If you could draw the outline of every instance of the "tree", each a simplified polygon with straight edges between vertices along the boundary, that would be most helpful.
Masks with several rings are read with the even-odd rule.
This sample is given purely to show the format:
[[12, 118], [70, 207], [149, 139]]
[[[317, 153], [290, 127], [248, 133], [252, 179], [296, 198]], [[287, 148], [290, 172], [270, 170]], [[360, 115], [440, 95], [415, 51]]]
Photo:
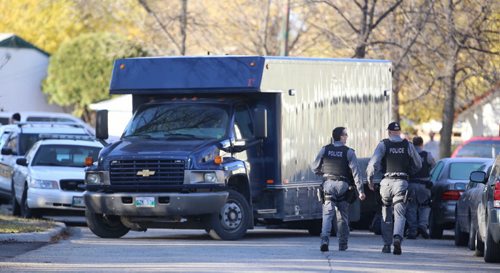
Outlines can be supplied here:
[[88, 104], [109, 98], [109, 78], [110, 80], [114, 60], [120, 58], [146, 56], [147, 52], [140, 46], [116, 34], [102, 33], [96, 33], [94, 34], [84, 34], [70, 41], [63, 43], [56, 53], [51, 57], [48, 70], [48, 75], [43, 84], [43, 92], [47, 94], [50, 101], [63, 106], [70, 106], [74, 108], [74, 114], [77, 116], [83, 116], [84, 120], [89, 120]]

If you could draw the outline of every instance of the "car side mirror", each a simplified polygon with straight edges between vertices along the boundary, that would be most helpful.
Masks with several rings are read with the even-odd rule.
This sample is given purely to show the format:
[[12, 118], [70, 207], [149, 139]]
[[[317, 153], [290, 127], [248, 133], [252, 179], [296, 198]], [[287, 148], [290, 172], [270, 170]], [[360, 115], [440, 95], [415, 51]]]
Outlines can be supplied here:
[[470, 175], [470, 181], [474, 182], [475, 183], [480, 183], [485, 184], [486, 180], [486, 173], [482, 171], [472, 171]]
[[16, 163], [17, 165], [26, 166], [28, 165], [27, 159], [23, 157], [21, 158], [16, 159]]
[[9, 148], [5, 147], [7, 148], [2, 148], [1, 150], [1, 154], [4, 155], [12, 155], [13, 153], [12, 149], [10, 148]]
[[267, 110], [263, 107], [258, 107], [254, 109], [253, 117], [254, 115], [254, 136], [259, 139], [262, 139], [267, 137]]
[[96, 114], [96, 138], [100, 140], [108, 139], [109, 138], [108, 127], [108, 111], [106, 110], [98, 110]]

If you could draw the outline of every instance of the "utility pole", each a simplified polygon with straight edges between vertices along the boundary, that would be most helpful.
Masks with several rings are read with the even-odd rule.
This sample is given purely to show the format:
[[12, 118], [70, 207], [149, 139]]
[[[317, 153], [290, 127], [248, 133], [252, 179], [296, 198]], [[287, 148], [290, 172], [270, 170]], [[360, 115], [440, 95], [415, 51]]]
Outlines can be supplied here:
[[283, 31], [281, 53], [280, 55], [284, 56], [288, 56], [289, 54], [289, 48], [288, 44], [289, 36], [289, 27], [290, 7], [290, 0], [287, 0], [286, 5], [284, 11], [285, 16], [284, 17], [283, 28], [282, 26]]

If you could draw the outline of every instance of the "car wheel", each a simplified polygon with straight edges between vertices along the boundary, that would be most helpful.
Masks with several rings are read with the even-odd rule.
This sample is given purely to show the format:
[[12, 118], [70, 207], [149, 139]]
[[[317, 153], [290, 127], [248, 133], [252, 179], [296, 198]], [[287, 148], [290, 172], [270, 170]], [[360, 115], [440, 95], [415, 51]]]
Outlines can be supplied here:
[[[464, 232], [461, 231], [460, 225], [458, 219], [455, 223], [454, 234], [454, 240], [455, 246], [466, 246], [468, 241], [468, 234]], [[456, 217], [455, 219], [457, 219]]]
[[215, 213], [210, 216], [210, 223], [211, 229], [209, 234], [213, 239], [220, 240], [236, 240], [242, 238], [251, 224], [253, 217], [250, 206], [244, 196], [238, 192], [233, 190], [228, 190], [229, 194], [226, 202], [218, 213]]
[[430, 237], [433, 239], [442, 239], [443, 235], [443, 229], [436, 221], [434, 216], [432, 212], [431, 212], [429, 221]]
[[474, 227], [472, 219], [470, 221], [469, 235], [468, 244], [468, 248], [471, 250], [475, 250], [476, 246], [476, 231]]
[[491, 234], [489, 224], [489, 220], [488, 223], [486, 231], [486, 241], [484, 244], [484, 258], [485, 262], [491, 263], [495, 263], [500, 262], [500, 243], [495, 242]]
[[102, 238], [119, 238], [125, 235], [129, 232], [129, 228], [125, 227], [121, 221], [119, 216], [111, 215], [107, 215], [90, 212], [89, 210], [85, 210], [85, 215], [88, 227], [94, 234]]
[[15, 216], [20, 216], [21, 214], [21, 208], [19, 203], [16, 198], [15, 191], [13, 184], [12, 185], [11, 193], [11, 197], [12, 215]]
[[26, 186], [25, 188], [22, 195], [20, 207], [20, 213], [21, 217], [26, 218], [37, 218], [39, 217], [37, 212], [35, 209], [31, 209], [28, 204], [27, 202], [27, 198], [28, 190]]
[[478, 257], [480, 257], [484, 255], [484, 243], [481, 239], [480, 236], [479, 231], [476, 231], [475, 246], [475, 251], [474, 255]]

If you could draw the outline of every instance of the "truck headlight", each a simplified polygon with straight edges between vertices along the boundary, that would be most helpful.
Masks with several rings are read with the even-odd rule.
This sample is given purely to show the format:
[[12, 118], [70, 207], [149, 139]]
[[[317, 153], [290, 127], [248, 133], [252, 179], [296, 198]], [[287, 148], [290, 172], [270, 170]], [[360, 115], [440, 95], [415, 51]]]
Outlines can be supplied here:
[[213, 172], [209, 172], [204, 174], [204, 182], [207, 183], [216, 183], [218, 182], [216, 174]]
[[33, 188], [46, 189], [58, 189], [58, 182], [53, 180], [48, 180], [34, 179], [30, 179], [29, 182], [29, 187]]
[[100, 174], [98, 173], [94, 173], [88, 172], [90, 173], [86, 173], [85, 182], [87, 184], [91, 185], [95, 185], [102, 184], [102, 180]]

